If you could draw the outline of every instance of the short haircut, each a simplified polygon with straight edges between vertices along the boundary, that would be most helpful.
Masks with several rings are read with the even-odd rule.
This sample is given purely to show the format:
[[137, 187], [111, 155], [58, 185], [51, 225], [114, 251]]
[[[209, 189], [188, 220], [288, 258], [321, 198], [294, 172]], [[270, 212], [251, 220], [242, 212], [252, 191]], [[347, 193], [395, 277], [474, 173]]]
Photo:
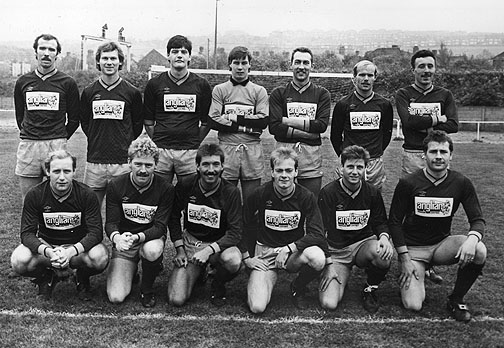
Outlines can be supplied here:
[[449, 144], [449, 148], [450, 152], [453, 152], [454, 148], [452, 139], [448, 135], [445, 131], [439, 130], [434, 130], [431, 132], [424, 138], [423, 143], [423, 149], [424, 153], [426, 153], [428, 149], [428, 145], [430, 142], [434, 142], [441, 143], [448, 142]]
[[342, 153], [341, 154], [341, 165], [342, 163], [343, 167], [347, 160], [357, 160], [361, 159], [365, 161], [366, 166], [370, 159], [370, 155], [368, 151], [364, 148], [360, 146], [356, 145], [350, 145], [343, 149]]
[[184, 48], [188, 50], [189, 54], [190, 55], [191, 55], [192, 49], [192, 44], [190, 40], [186, 37], [181, 35], [176, 35], [169, 39], [169, 40], [167, 44], [167, 55], [169, 55], [171, 50], [175, 48], [175, 49]]
[[159, 158], [159, 150], [155, 143], [153, 142], [151, 138], [145, 135], [141, 135], [141, 136], [134, 140], [133, 140], [128, 149], [128, 158], [131, 162], [135, 157], [147, 157], [152, 156], [157, 165]]
[[415, 67], [415, 62], [417, 58], [432, 57], [436, 64], [436, 58], [433, 52], [429, 50], [419, 50], [412, 55], [411, 60], [411, 66], [413, 70]]
[[294, 49], [291, 55], [291, 65], [294, 59], [294, 54], [297, 52], [305, 53], [309, 53], [311, 58], [311, 63], [313, 63], [313, 54], [311, 50], [309, 48], [305, 47], [299, 47]]
[[99, 71], [101, 71], [101, 69], [99, 63], [101, 57], [101, 53], [104, 52], [112, 52], [116, 50], [117, 50], [118, 54], [119, 61], [120, 63], [119, 70], [121, 70], [124, 62], [125, 57], [120, 45], [114, 42], [109, 42], [103, 44], [98, 47], [96, 53], [95, 58], [96, 62], [96, 66]]
[[71, 158], [72, 160], [72, 168], [74, 172], [76, 169], [76, 165], [77, 161], [75, 156], [71, 155], [67, 150], [61, 149], [50, 152], [44, 162], [44, 167], [49, 174], [50, 170], [50, 165], [53, 160], [58, 159], [62, 159]]
[[372, 62], [368, 60], [361, 60], [354, 65], [353, 70], [353, 76], [356, 77], [358, 72], [358, 70], [359, 68], [364, 66], [371, 65], [373, 66], [375, 70], [374, 75], [376, 77], [378, 73], [377, 66]]
[[252, 56], [250, 52], [247, 47], [241, 46], [235, 46], [230, 52], [228, 56], [228, 65], [230, 65], [234, 59], [243, 59], [248, 58], [249, 64], [252, 60]]
[[209, 156], [219, 156], [222, 165], [224, 162], [224, 157], [225, 159], [224, 153], [222, 149], [218, 144], [212, 143], [208, 143], [206, 144], [202, 144], [197, 151], [196, 156], [196, 164], [199, 166], [201, 162], [202, 157]]
[[270, 156], [270, 165], [272, 170], [274, 170], [276, 163], [287, 159], [291, 159], [294, 160], [294, 166], [297, 171], [298, 165], [298, 156], [296, 152], [292, 149], [285, 147], [280, 147], [274, 150], [273, 150]]
[[42, 39], [47, 41], [51, 40], [55, 40], [57, 43], [57, 54], [60, 54], [61, 52], [61, 45], [58, 39], [54, 36], [50, 34], [42, 34], [36, 37], [34, 42], [33, 47], [36, 54], [38, 47], [38, 43], [39, 39]]

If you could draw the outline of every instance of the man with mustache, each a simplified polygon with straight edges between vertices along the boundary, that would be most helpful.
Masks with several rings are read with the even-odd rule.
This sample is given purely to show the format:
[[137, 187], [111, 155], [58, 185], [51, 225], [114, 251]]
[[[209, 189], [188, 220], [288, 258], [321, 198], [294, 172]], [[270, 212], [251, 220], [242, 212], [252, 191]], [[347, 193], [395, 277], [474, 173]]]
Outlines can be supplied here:
[[121, 303], [130, 294], [133, 280], [136, 274], [138, 262], [142, 261], [142, 277], [140, 287], [140, 299], [143, 306], [149, 308], [154, 307], [156, 303], [155, 293], [153, 287], [155, 279], [163, 268], [163, 254], [166, 238], [168, 219], [173, 205], [174, 193], [173, 186], [154, 172], [159, 158], [159, 150], [153, 141], [147, 136], [142, 136], [132, 142], [128, 150], [128, 164], [131, 171], [113, 179], [107, 187], [105, 232], [113, 244], [110, 264], [107, 276], [107, 293], [109, 300], [113, 303]]
[[49, 154], [45, 162], [45, 168], [48, 179], [28, 191], [24, 201], [21, 222], [21, 244], [13, 252], [11, 258], [11, 264], [14, 271], [18, 274], [28, 277], [34, 277], [33, 281], [38, 287], [38, 295], [45, 299], [50, 299], [57, 282], [62, 279], [74, 274], [75, 278], [77, 291], [82, 299], [89, 299], [91, 295], [90, 276], [101, 273], [106, 267], [108, 262], [108, 255], [107, 248], [101, 242], [103, 238], [103, 230], [100, 209], [96, 195], [85, 185], [74, 180], [77, 159], [65, 150], [60, 149]]
[[293, 80], [285, 86], [275, 88], [270, 96], [269, 103], [270, 122], [269, 127], [270, 133], [274, 135], [277, 142], [276, 147], [286, 147], [295, 149], [299, 156], [299, 164], [297, 182], [310, 190], [317, 196], [321, 187], [323, 173], [322, 170], [321, 134], [326, 131], [329, 120], [331, 99], [330, 94], [325, 88], [313, 84], [310, 80], [310, 72], [313, 67], [313, 55], [310, 49], [303, 47], [295, 48], [291, 57], [291, 66], [293, 73]]
[[270, 157], [271, 173], [272, 180], [258, 187], [249, 198], [248, 208], [244, 213], [244, 234], [252, 233], [256, 237], [254, 254], [250, 253], [245, 246], [241, 244], [243, 262], [250, 272], [247, 288], [247, 303], [251, 312], [255, 314], [260, 314], [264, 312], [270, 301], [273, 290], [278, 278], [278, 270], [285, 270], [290, 273], [297, 273], [297, 277], [290, 283], [291, 300], [298, 309], [306, 309], [309, 305], [307, 295], [307, 285], [313, 280], [318, 278], [322, 270], [330, 258], [327, 252], [327, 245], [323, 232], [322, 218], [314, 194], [306, 188], [295, 183], [295, 179], [298, 174], [298, 156], [294, 149], [281, 147], [273, 150]]
[[[237, 246], [241, 239], [242, 221], [242, 207], [239, 189], [235, 186], [221, 177], [223, 170], [224, 152], [217, 144], [202, 144], [197, 152], [196, 157], [197, 176], [190, 181], [178, 182], [175, 189], [175, 199], [173, 211], [169, 221], [170, 237], [176, 249], [176, 255], [174, 259], [174, 268], [169, 280], [168, 289], [168, 300], [171, 305], [182, 306], [190, 297], [193, 289], [199, 277], [204, 276], [208, 265], [213, 269], [210, 300], [213, 305], [220, 307], [226, 303], [226, 289], [225, 284], [231, 280], [237, 275], [241, 265], [241, 254]], [[181, 224], [181, 215], [182, 211], [184, 216], [183, 230]]]
[[[351, 145], [358, 145], [364, 147], [369, 153], [371, 157], [367, 164], [364, 179], [380, 189], [386, 179], [382, 156], [391, 139], [393, 122], [393, 110], [391, 102], [377, 94], [372, 89], [377, 76], [377, 67], [371, 62], [367, 60], [362, 60], [353, 67], [353, 83], [356, 89], [336, 104], [333, 111], [331, 127], [331, 141], [336, 154], [340, 156], [343, 149]], [[337, 167], [337, 173], [341, 175]]]
[[114, 177], [130, 171], [128, 163], [128, 148], [132, 141], [140, 135], [143, 129], [143, 121], [141, 116], [142, 108], [142, 97], [138, 89], [120, 77], [119, 73], [124, 63], [124, 54], [118, 43], [109, 42], [99, 46], [96, 52], [96, 66], [100, 73], [99, 79], [85, 88], [81, 96], [80, 109], [81, 127], [88, 139], [87, 154], [87, 160], [84, 175], [84, 182], [94, 190], [98, 197], [101, 205], [105, 195], [108, 182]]
[[169, 64], [169, 70], [151, 79], [147, 84], [144, 95], [143, 115], [146, 131], [160, 149], [160, 159], [155, 171], [171, 183], [176, 173], [178, 182], [192, 179], [196, 175], [195, 158], [197, 150], [202, 141], [208, 133], [207, 121], [212, 92], [207, 80], [187, 70], [191, 60], [192, 43], [185, 36], [177, 35], [169, 39], [167, 46], [167, 53]]
[[[445, 88], [433, 85], [433, 81], [436, 70], [436, 58], [432, 51], [426, 50], [419, 50], [411, 56], [411, 65], [415, 83], [399, 90], [396, 95], [396, 106], [401, 122], [404, 137], [402, 167], [402, 176], [412, 173], [418, 169], [425, 168], [425, 162], [423, 148], [423, 139], [433, 130], [442, 130], [448, 133], [456, 133], [458, 129], [458, 116], [455, 101], [451, 92]], [[443, 279], [431, 268], [426, 271], [429, 279], [436, 283], [441, 283]]]
[[[453, 142], [445, 131], [433, 130], [423, 141], [423, 149], [425, 157], [426, 168], [418, 170], [400, 180], [395, 189], [390, 209], [389, 226], [394, 245], [397, 251], [401, 272], [399, 279], [402, 302], [405, 308], [415, 311], [420, 311], [426, 295], [424, 286], [425, 270], [429, 265], [447, 265], [458, 264], [458, 270], [454, 288], [448, 299], [447, 308], [451, 315], [458, 321], [468, 322], [472, 317], [463, 298], [481, 273], [486, 260], [487, 250], [482, 241], [485, 224], [478, 198], [472, 182], [460, 173], [450, 170], [449, 166], [453, 152]], [[451, 235], [451, 224], [460, 204], [462, 204], [467, 216], [470, 227], [467, 235]]]
[[56, 69], [56, 61], [61, 50], [61, 46], [57, 38], [49, 34], [41, 34], [35, 40], [33, 46], [37, 63], [37, 69], [22, 76], [16, 82], [14, 90], [15, 115], [20, 134], [20, 141], [17, 153], [17, 161], [15, 173], [19, 178], [21, 193], [23, 199], [30, 188], [41, 182], [45, 175], [44, 162], [48, 154], [53, 151], [66, 148], [67, 141], [79, 126], [79, 117], [78, 113], [79, 101], [79, 91], [76, 83], [72, 78]]

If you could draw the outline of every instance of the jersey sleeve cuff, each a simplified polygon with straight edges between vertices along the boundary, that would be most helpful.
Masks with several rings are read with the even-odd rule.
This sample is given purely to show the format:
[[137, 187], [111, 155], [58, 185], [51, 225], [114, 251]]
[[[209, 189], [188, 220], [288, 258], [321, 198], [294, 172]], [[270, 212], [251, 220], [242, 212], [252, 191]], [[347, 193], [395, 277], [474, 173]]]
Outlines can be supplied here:
[[213, 244], [212, 242], [209, 246], [216, 252], [214, 253], [217, 253], [221, 252], [221, 249], [219, 245], [215, 242]]
[[184, 243], [182, 239], [179, 239], [177, 240], [173, 243], [175, 248], [182, 246], [184, 246]]
[[482, 239], [482, 234], [480, 232], [474, 231], [469, 231], [467, 235], [467, 236], [471, 236], [472, 235], [478, 238], [478, 242], [480, 242]]

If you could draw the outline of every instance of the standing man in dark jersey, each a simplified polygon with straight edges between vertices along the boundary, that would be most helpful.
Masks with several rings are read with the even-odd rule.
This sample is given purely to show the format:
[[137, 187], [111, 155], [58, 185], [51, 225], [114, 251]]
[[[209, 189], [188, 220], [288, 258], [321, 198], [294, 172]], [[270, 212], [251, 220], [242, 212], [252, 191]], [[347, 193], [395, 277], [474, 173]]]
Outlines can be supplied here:
[[96, 54], [96, 65], [101, 74], [98, 80], [86, 87], [81, 96], [80, 109], [81, 127], [88, 138], [87, 155], [87, 161], [84, 174], [84, 183], [91, 187], [97, 195], [101, 205], [106, 192], [108, 182], [114, 177], [130, 171], [128, 163], [128, 148], [131, 142], [139, 136], [143, 129], [143, 121], [141, 116], [142, 108], [142, 100], [141, 93], [133, 86], [118, 75], [124, 63], [124, 55], [119, 45], [113, 42], [108, 42], [98, 47]]
[[331, 97], [329, 92], [324, 88], [313, 84], [310, 80], [310, 72], [313, 67], [313, 55], [310, 49], [303, 47], [294, 49], [291, 58], [291, 67], [293, 71], [293, 80], [285, 86], [275, 88], [269, 98], [269, 111], [270, 117], [269, 132], [274, 135], [277, 142], [277, 147], [285, 147], [292, 148], [299, 154], [299, 162], [297, 182], [310, 190], [317, 196], [321, 187], [323, 173], [322, 169], [321, 134], [325, 132], [329, 123]]
[[170, 66], [169, 70], [150, 80], [147, 84], [144, 95], [143, 118], [147, 133], [153, 139], [160, 150], [160, 158], [156, 171], [171, 183], [175, 173], [178, 181], [191, 180], [196, 174], [195, 156], [200, 143], [208, 133], [207, 121], [211, 98], [211, 88], [207, 81], [195, 74], [188, 71], [191, 58], [192, 44], [186, 37], [177, 34], [167, 42], [167, 53]]
[[377, 67], [370, 61], [362, 60], [353, 67], [353, 82], [355, 90], [336, 104], [333, 111], [331, 127], [331, 141], [336, 154], [340, 156], [343, 149], [351, 145], [358, 145], [364, 147], [369, 153], [371, 157], [367, 163], [364, 179], [368, 182], [380, 189], [385, 181], [386, 177], [382, 156], [391, 139], [393, 122], [393, 110], [391, 102], [377, 94], [372, 89], [377, 76]]
[[[417, 311], [421, 309], [426, 296], [424, 282], [426, 268], [430, 265], [446, 265], [459, 264], [454, 289], [448, 297], [447, 307], [452, 316], [458, 321], [468, 322], [472, 317], [463, 299], [482, 271], [487, 258], [487, 250], [482, 241], [485, 223], [478, 198], [472, 182], [460, 173], [450, 170], [449, 166], [453, 153], [453, 142], [444, 131], [434, 130], [423, 140], [426, 168], [417, 171], [399, 180], [394, 193], [390, 209], [389, 226], [394, 245], [397, 250], [401, 273], [399, 280], [403, 305], [407, 309]], [[467, 235], [451, 235], [451, 224], [460, 204], [464, 207], [470, 227]]]
[[35, 40], [33, 46], [38, 64], [36, 70], [20, 77], [15, 84], [14, 94], [15, 112], [17, 124], [20, 131], [20, 141], [17, 153], [17, 162], [15, 172], [19, 177], [21, 192], [23, 199], [30, 188], [41, 182], [44, 177], [44, 162], [50, 152], [66, 148], [67, 139], [71, 137], [79, 125], [78, 109], [79, 105], [79, 91], [76, 83], [72, 78], [56, 69], [56, 62], [58, 55], [61, 51], [61, 46], [57, 38], [49, 34], [41, 34]]

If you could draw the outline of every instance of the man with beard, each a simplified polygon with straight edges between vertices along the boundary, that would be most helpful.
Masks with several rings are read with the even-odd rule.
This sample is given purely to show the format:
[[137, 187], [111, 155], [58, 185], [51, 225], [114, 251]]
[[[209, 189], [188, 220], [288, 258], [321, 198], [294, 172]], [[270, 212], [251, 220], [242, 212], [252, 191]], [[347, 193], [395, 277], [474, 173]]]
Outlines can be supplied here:
[[142, 277], [140, 287], [140, 299], [143, 306], [148, 308], [155, 307], [156, 299], [153, 285], [156, 277], [163, 268], [163, 254], [166, 238], [168, 220], [172, 207], [174, 195], [173, 186], [154, 172], [159, 158], [159, 151], [154, 142], [148, 136], [142, 136], [132, 142], [128, 150], [128, 163], [132, 171], [113, 179], [107, 188], [106, 213], [107, 218], [105, 228], [106, 233], [113, 244], [111, 260], [107, 276], [107, 293], [109, 300], [113, 303], [122, 303], [131, 291], [132, 282], [136, 274], [138, 261], [142, 260]]
[[87, 154], [87, 160], [84, 175], [84, 182], [94, 190], [98, 197], [101, 205], [105, 196], [107, 184], [112, 178], [130, 171], [130, 167], [128, 163], [128, 148], [132, 141], [140, 135], [143, 129], [143, 121], [141, 117], [142, 107], [142, 98], [140, 92], [132, 85], [120, 77], [119, 73], [124, 63], [124, 55], [119, 45], [113, 42], [108, 42], [98, 47], [96, 54], [96, 65], [101, 74], [98, 80], [86, 87], [81, 95], [80, 109], [81, 127], [88, 139]]
[[208, 133], [207, 121], [211, 98], [211, 88], [207, 81], [199, 76], [188, 71], [191, 58], [192, 44], [185, 36], [177, 35], [169, 39], [167, 46], [167, 53], [170, 64], [170, 69], [149, 81], [145, 89], [143, 111], [144, 123], [148, 134], [160, 149], [160, 157], [156, 172], [172, 183], [174, 174], [176, 174], [178, 183], [185, 180], [190, 181], [196, 175], [195, 156], [198, 148], [202, 141]]
[[[390, 209], [389, 226], [400, 264], [401, 273], [399, 279], [402, 302], [405, 308], [416, 311], [421, 310], [425, 298], [424, 271], [430, 265], [447, 265], [458, 264], [458, 270], [454, 288], [448, 299], [447, 307], [452, 316], [458, 321], [468, 322], [472, 317], [463, 298], [481, 273], [487, 257], [487, 250], [482, 241], [485, 224], [476, 191], [471, 181], [460, 173], [450, 170], [449, 166], [453, 152], [453, 142], [444, 131], [434, 130], [423, 140], [426, 168], [417, 171], [399, 180], [394, 193]], [[451, 224], [460, 204], [464, 207], [470, 227], [467, 235], [451, 235]]]
[[356, 89], [350, 94], [339, 101], [334, 108], [331, 127], [331, 141], [336, 154], [340, 156], [343, 149], [351, 145], [358, 145], [364, 147], [369, 153], [371, 157], [367, 164], [364, 179], [380, 190], [386, 178], [382, 156], [391, 139], [393, 122], [393, 110], [391, 102], [377, 94], [372, 89], [377, 76], [377, 67], [371, 62], [367, 60], [362, 60], [353, 67], [353, 83]]
[[30, 188], [41, 182], [45, 175], [44, 162], [50, 152], [66, 148], [67, 141], [79, 126], [79, 117], [78, 113], [79, 101], [79, 91], [76, 83], [72, 78], [56, 69], [56, 62], [58, 55], [61, 51], [61, 46], [57, 38], [49, 34], [41, 34], [35, 40], [33, 46], [37, 63], [37, 69], [20, 77], [16, 82], [14, 90], [15, 116], [20, 133], [20, 141], [17, 153], [17, 161], [15, 172], [19, 177], [21, 192], [23, 199]]
[[[198, 150], [196, 156], [197, 177], [191, 180], [177, 183], [175, 190], [175, 199], [173, 211], [169, 221], [169, 227], [171, 239], [176, 249], [176, 255], [173, 261], [175, 266], [169, 280], [168, 289], [168, 299], [170, 304], [181, 307], [190, 297], [195, 284], [199, 276], [205, 271], [208, 264], [215, 269], [211, 286], [211, 303], [219, 307], [226, 303], [226, 291], [225, 284], [236, 276], [241, 266], [241, 254], [237, 246], [241, 239], [242, 219], [242, 213], [240, 193], [237, 187], [221, 178], [224, 160], [224, 152], [217, 144], [202, 144]], [[181, 212], [184, 212], [184, 231], [181, 226]]]
[[11, 258], [12, 267], [15, 272], [23, 276], [36, 278], [32, 281], [38, 285], [39, 295], [45, 299], [51, 298], [55, 285], [61, 278], [65, 278], [75, 272], [75, 278], [79, 295], [86, 299], [91, 295], [90, 276], [103, 272], [108, 262], [108, 254], [107, 249], [101, 242], [103, 238], [103, 231], [100, 210], [96, 196], [87, 186], [74, 180], [77, 159], [65, 150], [58, 150], [50, 153], [45, 163], [46, 172], [49, 179], [30, 189], [25, 197], [21, 221], [21, 244], [13, 252]]
[[299, 309], [305, 309], [309, 306], [306, 295], [308, 290], [307, 285], [313, 280], [317, 278], [327, 262], [331, 262], [329, 256], [326, 261], [327, 244], [323, 232], [322, 218], [314, 194], [305, 187], [295, 184], [295, 179], [298, 173], [298, 157], [294, 149], [281, 147], [276, 149], [271, 153], [270, 160], [272, 181], [264, 184], [257, 188], [249, 198], [248, 209], [244, 214], [244, 233], [252, 233], [257, 236], [254, 255], [250, 254], [242, 243], [241, 247], [243, 262], [250, 271], [250, 275], [247, 288], [247, 303], [252, 313], [259, 314], [264, 312], [271, 299], [272, 292], [278, 278], [278, 270], [285, 270], [290, 273], [299, 274], [290, 285], [291, 299], [294, 305]]
[[310, 82], [310, 72], [313, 67], [313, 55], [310, 49], [303, 47], [294, 49], [291, 58], [291, 67], [293, 71], [293, 80], [285, 86], [275, 88], [270, 96], [269, 103], [270, 122], [269, 127], [270, 133], [274, 135], [277, 142], [276, 147], [283, 147], [292, 148], [299, 154], [299, 164], [297, 182], [310, 190], [317, 196], [321, 187], [323, 173], [322, 170], [321, 133], [325, 132], [329, 123], [331, 97], [327, 90]]
[[[433, 81], [436, 70], [436, 56], [429, 50], [418, 50], [411, 58], [411, 65], [414, 77], [414, 83], [399, 90], [396, 95], [396, 108], [401, 120], [404, 137], [402, 167], [402, 176], [412, 173], [421, 168], [425, 168], [425, 159], [423, 149], [423, 139], [433, 130], [442, 130], [448, 133], [454, 133], [458, 131], [458, 118], [456, 106], [452, 93], [447, 89], [433, 85]], [[443, 279], [432, 268], [428, 268], [426, 276], [435, 283], [441, 283]]]

